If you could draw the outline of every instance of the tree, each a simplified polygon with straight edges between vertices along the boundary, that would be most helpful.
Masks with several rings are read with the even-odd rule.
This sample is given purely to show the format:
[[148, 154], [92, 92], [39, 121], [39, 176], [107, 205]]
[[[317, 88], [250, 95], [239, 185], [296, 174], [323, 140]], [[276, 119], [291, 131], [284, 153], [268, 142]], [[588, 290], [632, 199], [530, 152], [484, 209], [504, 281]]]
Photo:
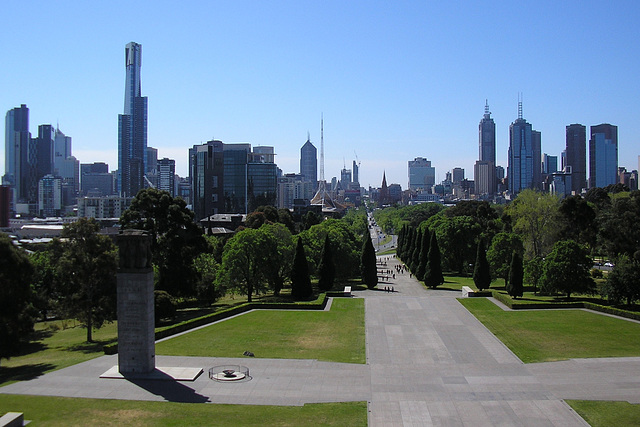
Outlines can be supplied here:
[[[210, 253], [201, 253], [194, 261], [194, 268], [198, 274], [198, 280], [195, 287], [196, 295], [199, 302], [208, 305], [214, 303], [223, 293], [223, 289], [218, 278], [221, 274], [221, 267], [215, 258], [214, 254]], [[158, 292], [165, 292], [163, 291], [155, 291]]]
[[556, 239], [556, 235], [560, 228], [559, 213], [559, 198], [549, 193], [542, 193], [530, 189], [526, 189], [519, 193], [516, 199], [508, 206], [507, 211], [512, 218], [513, 226], [513, 230], [522, 237], [527, 258], [531, 258], [534, 256], [544, 257], [549, 251], [553, 245]]
[[430, 248], [430, 235], [429, 230], [425, 228], [420, 246], [421, 248], [419, 256], [419, 262], [418, 266], [416, 270], [416, 278], [423, 281], [428, 262], [428, 256]]
[[439, 245], [442, 249], [443, 259], [446, 268], [451, 271], [456, 271], [461, 274], [465, 271], [465, 267], [474, 262], [476, 254], [476, 243], [482, 231], [481, 227], [472, 217], [466, 216], [458, 216], [450, 218], [439, 213], [438, 215], [431, 218], [432, 223], [429, 228], [436, 233]]
[[156, 288], [166, 291], [175, 296], [194, 296], [198, 277], [192, 261], [201, 253], [207, 251], [207, 243], [199, 226], [193, 222], [194, 215], [181, 198], [173, 198], [168, 192], [150, 188], [140, 190], [120, 219], [122, 229], [140, 229], [148, 231], [152, 237], [152, 248], [153, 262], [157, 267], [158, 274]]
[[423, 281], [427, 287], [434, 288], [444, 283], [444, 278], [442, 273], [441, 260], [441, 256], [436, 234], [434, 231], [431, 235], [431, 239], [429, 253], [429, 258]]
[[488, 264], [484, 242], [481, 240], [478, 245], [477, 250], [477, 254], [475, 263], [474, 267], [473, 278], [475, 286], [481, 291], [490, 287], [491, 281], [491, 275], [489, 263]]
[[32, 299], [32, 303], [39, 313], [39, 319], [47, 320], [50, 310], [54, 309], [59, 299], [58, 291], [59, 289], [59, 276], [61, 275], [57, 266], [57, 260], [61, 257], [62, 246], [59, 239], [56, 239], [49, 244], [46, 249], [31, 253], [30, 260], [34, 268], [34, 273], [32, 277], [31, 287], [33, 292]]
[[409, 262], [409, 267], [411, 271], [415, 274], [419, 266], [420, 257], [420, 253], [422, 248], [422, 242], [424, 233], [422, 228], [418, 228], [416, 232], [410, 257]]
[[14, 246], [7, 235], [0, 233], [0, 325], [0, 359], [12, 357], [19, 349], [21, 343], [33, 329], [34, 322], [30, 312], [30, 304], [31, 300], [30, 283], [33, 272], [33, 268], [27, 255], [22, 249]]
[[509, 280], [509, 272], [512, 255], [514, 251], [521, 255], [524, 251], [522, 240], [518, 235], [513, 233], [502, 232], [495, 235], [486, 254], [487, 259], [491, 268], [492, 274], [496, 277], [504, 279], [506, 287]]
[[600, 226], [598, 234], [598, 240], [603, 250], [612, 257], [616, 257], [623, 254], [632, 257], [634, 253], [640, 246], [640, 191], [637, 190], [630, 193], [620, 193], [613, 195], [610, 208], [600, 212], [599, 219]]
[[76, 222], [65, 225], [60, 236], [67, 239], [63, 244], [63, 252], [58, 264], [59, 271], [64, 272], [61, 295], [61, 304], [66, 314], [79, 320], [87, 329], [87, 342], [92, 342], [92, 329], [98, 329], [106, 322], [110, 322], [116, 318], [116, 298], [117, 290], [116, 275], [118, 264], [117, 249], [109, 237], [98, 234], [100, 226], [94, 219], [81, 218]]
[[524, 267], [524, 280], [529, 284], [533, 285], [534, 289], [534, 293], [536, 293], [543, 275], [543, 260], [539, 257], [535, 257], [526, 261]]
[[[636, 258], [631, 258], [626, 255], [622, 255], [618, 259], [614, 268], [608, 275], [605, 283], [601, 290], [601, 294], [614, 304], [619, 304], [624, 301], [629, 305], [633, 304], [636, 300], [640, 299], [640, 260]], [[640, 251], [635, 253], [640, 255]]]
[[318, 286], [321, 291], [330, 291], [333, 287], [335, 276], [335, 266], [333, 256], [331, 249], [331, 244], [328, 233], [325, 238], [320, 264], [318, 267], [318, 274], [319, 278], [318, 282]]
[[509, 295], [515, 298], [523, 296], [523, 262], [521, 257], [515, 250], [512, 255], [512, 259], [509, 271], [509, 281], [506, 289]]
[[246, 295], [248, 302], [252, 302], [252, 295], [265, 289], [263, 285], [265, 277], [265, 266], [267, 262], [267, 252], [265, 248], [267, 245], [265, 234], [257, 230], [248, 228], [239, 232], [227, 242], [223, 253], [222, 268], [223, 273], [219, 278], [231, 288], [239, 291]]
[[566, 294], [569, 299], [572, 293], [592, 293], [595, 288], [595, 284], [589, 273], [592, 262], [585, 247], [571, 240], [558, 241], [554, 246], [550, 254], [546, 257], [544, 262], [542, 282], [546, 289]]
[[258, 231], [264, 234], [265, 247], [261, 249], [267, 252], [263, 269], [265, 278], [269, 286], [273, 290], [274, 295], [278, 296], [286, 281], [290, 276], [294, 253], [293, 240], [290, 231], [283, 224], [277, 223], [272, 224], [264, 224]]
[[304, 300], [309, 298], [313, 293], [306, 256], [302, 240], [299, 236], [297, 243], [295, 255], [291, 272], [291, 294], [294, 300]]
[[564, 198], [560, 204], [559, 211], [562, 223], [562, 227], [559, 233], [563, 240], [574, 240], [579, 243], [586, 245], [590, 248], [594, 248], [596, 241], [596, 234], [597, 230], [596, 219], [596, 211], [588, 201], [579, 195], [573, 195]]
[[363, 237], [363, 244], [361, 256], [361, 268], [362, 280], [369, 289], [373, 289], [378, 283], [376, 259], [375, 250], [368, 230]]

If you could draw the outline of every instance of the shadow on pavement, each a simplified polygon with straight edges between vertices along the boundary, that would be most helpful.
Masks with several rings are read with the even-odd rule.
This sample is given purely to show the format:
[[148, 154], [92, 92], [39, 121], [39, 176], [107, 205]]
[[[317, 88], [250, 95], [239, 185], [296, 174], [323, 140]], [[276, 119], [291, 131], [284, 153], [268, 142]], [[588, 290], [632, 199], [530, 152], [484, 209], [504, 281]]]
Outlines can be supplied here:
[[149, 392], [162, 397], [167, 401], [185, 403], [203, 403], [210, 402], [209, 398], [199, 394], [193, 389], [182, 384], [166, 374], [156, 370], [153, 375], [153, 379], [125, 378], [130, 382], [144, 389]]

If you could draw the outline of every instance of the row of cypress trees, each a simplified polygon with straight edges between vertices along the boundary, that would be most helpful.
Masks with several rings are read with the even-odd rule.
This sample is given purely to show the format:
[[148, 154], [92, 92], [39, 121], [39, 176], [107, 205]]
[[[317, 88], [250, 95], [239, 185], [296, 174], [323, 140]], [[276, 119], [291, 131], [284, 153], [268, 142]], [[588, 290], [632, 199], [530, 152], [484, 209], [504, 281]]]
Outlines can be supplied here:
[[398, 238], [397, 255], [407, 266], [417, 279], [423, 281], [425, 285], [431, 288], [435, 288], [444, 283], [444, 279], [442, 271], [440, 250], [435, 232], [430, 232], [427, 228], [413, 227], [404, 224], [399, 233]]

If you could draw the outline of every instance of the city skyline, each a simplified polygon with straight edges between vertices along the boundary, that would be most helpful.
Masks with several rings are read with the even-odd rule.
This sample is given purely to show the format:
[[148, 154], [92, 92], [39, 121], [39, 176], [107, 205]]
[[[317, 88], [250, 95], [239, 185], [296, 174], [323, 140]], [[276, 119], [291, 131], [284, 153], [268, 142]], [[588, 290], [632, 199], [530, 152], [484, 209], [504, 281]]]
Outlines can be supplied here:
[[[312, 143], [318, 148], [320, 114], [325, 115], [325, 158], [327, 179], [339, 175], [344, 164], [359, 156], [361, 185], [379, 187], [384, 170], [389, 183], [408, 184], [407, 161], [421, 156], [430, 160], [436, 169], [436, 183], [444, 179], [446, 172], [461, 166], [470, 180], [477, 157], [477, 125], [487, 98], [496, 124], [496, 165], [507, 168], [508, 126], [517, 118], [517, 93], [524, 93], [524, 118], [541, 132], [542, 152], [559, 157], [565, 146], [565, 126], [576, 122], [588, 127], [608, 122], [618, 127], [619, 166], [637, 169], [640, 108], [636, 99], [638, 58], [629, 54], [639, 33], [635, 27], [639, 6], [633, 2], [618, 2], [614, 6], [582, 3], [488, 6], [465, 2], [465, 7], [420, 4], [384, 5], [325, 3], [321, 5], [285, 4], [243, 6], [197, 4], [179, 10], [163, 4], [140, 4], [140, 13], [122, 17], [119, 2], [107, 5], [75, 7], [73, 2], [59, 5], [8, 5], [8, 32], [19, 33], [19, 22], [29, 22], [32, 29], [21, 44], [6, 46], [6, 57], [17, 65], [0, 70], [5, 111], [26, 104], [30, 109], [32, 134], [38, 124], [56, 124], [73, 138], [74, 154], [82, 163], [107, 162], [113, 170], [117, 167], [117, 124], [113, 118], [122, 111], [122, 46], [133, 40], [145, 46], [144, 92], [150, 99], [148, 145], [158, 148], [159, 156], [176, 159], [176, 174], [187, 176], [189, 147], [215, 138], [227, 143], [241, 142], [275, 147], [277, 165], [286, 173], [299, 171], [299, 150], [310, 131]], [[49, 21], [70, 22], [53, 32], [43, 32]], [[210, 33], [205, 22], [212, 13], [218, 18], [216, 32]], [[46, 67], [39, 67], [39, 50], [50, 52]], [[607, 51], [606, 62], [593, 52]]]

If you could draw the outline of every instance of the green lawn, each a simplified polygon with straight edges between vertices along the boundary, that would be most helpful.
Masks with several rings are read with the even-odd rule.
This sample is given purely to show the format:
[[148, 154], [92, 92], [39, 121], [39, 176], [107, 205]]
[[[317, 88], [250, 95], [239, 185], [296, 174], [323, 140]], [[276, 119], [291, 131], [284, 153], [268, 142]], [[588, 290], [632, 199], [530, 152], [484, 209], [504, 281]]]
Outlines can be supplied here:
[[525, 363], [530, 363], [581, 358], [640, 356], [640, 324], [581, 310], [504, 311], [486, 298], [466, 298], [459, 301]]
[[61, 426], [87, 426], [91, 425], [110, 426], [240, 426], [367, 426], [367, 402], [308, 404], [300, 407], [200, 404], [69, 398], [40, 396], [0, 395], [0, 416], [8, 411], [23, 412], [26, 420], [32, 420], [34, 425]]
[[50, 322], [40, 322], [35, 325], [35, 333], [33, 339], [23, 350], [21, 355], [12, 357], [8, 360], [2, 359], [0, 366], [0, 385], [5, 385], [12, 382], [34, 378], [44, 373], [73, 365], [103, 355], [102, 349], [105, 344], [115, 341], [117, 333], [117, 328], [115, 323], [106, 324], [100, 329], [93, 332], [94, 343], [86, 343], [86, 329], [74, 325], [75, 321], [54, 321]]
[[595, 401], [567, 400], [566, 402], [586, 421], [593, 427], [626, 426], [636, 426], [640, 425], [640, 405], [617, 401], [612, 402], [606, 401]]
[[156, 344], [156, 354], [164, 355], [218, 357], [240, 357], [244, 351], [252, 351], [257, 357], [275, 358], [316, 359], [326, 361], [354, 363], [365, 363], [364, 299], [347, 299], [335, 298], [329, 311], [256, 310], [224, 321]]

